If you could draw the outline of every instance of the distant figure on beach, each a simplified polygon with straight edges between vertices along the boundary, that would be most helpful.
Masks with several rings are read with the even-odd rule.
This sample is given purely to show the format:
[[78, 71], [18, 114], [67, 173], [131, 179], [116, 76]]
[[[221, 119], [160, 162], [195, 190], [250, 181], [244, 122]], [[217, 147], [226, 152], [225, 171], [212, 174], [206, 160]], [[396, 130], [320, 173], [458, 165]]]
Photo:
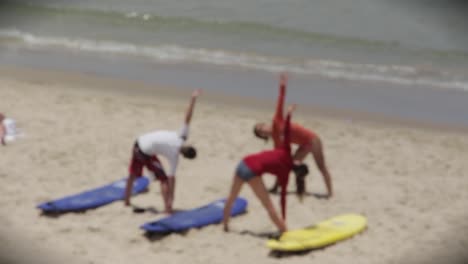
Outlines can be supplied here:
[[[326, 165], [323, 150], [322, 143], [318, 135], [296, 123], [291, 123], [291, 142], [295, 144], [299, 145], [293, 156], [294, 164], [302, 164], [307, 154], [311, 153], [319, 170], [323, 176], [327, 190], [327, 194], [323, 198], [332, 198], [333, 192], [331, 176]], [[281, 145], [281, 131], [285, 128], [285, 123], [283, 117], [283, 107], [285, 98], [287, 81], [287, 75], [283, 73], [280, 77], [279, 95], [275, 114], [272, 125], [264, 123], [257, 123], [254, 127], [254, 132], [255, 136], [266, 141], [272, 136], [275, 147]], [[298, 194], [305, 194], [305, 175], [300, 176], [296, 174], [296, 188]], [[276, 194], [278, 187], [278, 181], [276, 181], [273, 187], [269, 191]], [[302, 199], [302, 195], [298, 196]]]
[[6, 117], [4, 114], [0, 113], [0, 140], [2, 145], [5, 146], [9, 143], [15, 140], [18, 134], [18, 133], [15, 120], [11, 118]]
[[[165, 212], [169, 214], [173, 212], [172, 204], [173, 205], [175, 189], [175, 176], [179, 158], [179, 154], [183, 155], [185, 158], [192, 159], [196, 158], [196, 149], [192, 146], [184, 143], [188, 139], [189, 127], [197, 97], [201, 94], [201, 90], [195, 90], [192, 94], [189, 106], [185, 118], [185, 123], [180, 131], [175, 131], [159, 130], [144, 134], [138, 137], [133, 147], [129, 170], [129, 176], [127, 182], [124, 200], [126, 206], [130, 205], [131, 190], [135, 178], [142, 176], [143, 168], [145, 167], [154, 174], [155, 178], [160, 181], [161, 191], [165, 207]], [[168, 174], [164, 169], [158, 157], [160, 155], [164, 157], [168, 160], [170, 166]]]
[[[295, 105], [289, 107], [283, 132], [284, 139], [281, 145], [276, 145], [274, 149], [252, 154], [244, 157], [237, 167], [233, 180], [230, 193], [226, 201], [223, 214], [223, 224], [225, 232], [229, 231], [229, 225], [230, 214], [233, 203], [238, 195], [244, 183], [248, 183], [265, 208], [268, 212], [270, 218], [280, 231], [283, 232], [287, 230], [286, 223], [286, 187], [288, 183], [290, 171], [295, 170], [299, 176], [304, 172], [303, 165], [298, 166], [294, 165], [291, 153], [290, 140], [290, 121], [292, 112], [295, 110]], [[276, 176], [278, 181], [281, 186], [281, 196], [280, 200], [282, 217], [279, 217], [272, 203], [267, 190], [261, 177], [265, 172]]]

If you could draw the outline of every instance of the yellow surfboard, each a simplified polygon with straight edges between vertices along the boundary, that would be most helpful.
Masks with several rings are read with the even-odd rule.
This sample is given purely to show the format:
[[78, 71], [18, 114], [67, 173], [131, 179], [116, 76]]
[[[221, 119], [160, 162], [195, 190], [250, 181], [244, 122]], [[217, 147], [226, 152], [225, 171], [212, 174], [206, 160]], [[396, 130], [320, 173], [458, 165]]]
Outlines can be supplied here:
[[363, 216], [356, 214], [344, 214], [324, 221], [312, 226], [301, 229], [289, 231], [282, 234], [279, 239], [271, 239], [267, 241], [266, 245], [271, 249], [278, 251], [302, 251], [312, 249], [321, 248], [326, 246], [351, 237], [365, 229], [367, 225], [367, 219]]

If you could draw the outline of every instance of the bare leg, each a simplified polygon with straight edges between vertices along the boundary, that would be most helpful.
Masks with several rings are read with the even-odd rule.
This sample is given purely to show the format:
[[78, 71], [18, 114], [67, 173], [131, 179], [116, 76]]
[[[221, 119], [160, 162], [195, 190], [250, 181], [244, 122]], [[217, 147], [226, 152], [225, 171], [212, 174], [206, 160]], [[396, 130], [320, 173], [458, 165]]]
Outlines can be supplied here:
[[242, 186], [244, 182], [241, 178], [236, 175], [234, 175], [233, 182], [231, 188], [230, 194], [225, 203], [223, 214], [223, 221], [224, 231], [228, 232], [229, 230], [228, 224], [230, 219], [232, 206], [235, 200], [239, 194]]
[[130, 198], [132, 194], [133, 183], [136, 177], [132, 174], [131, 173], [127, 179], [126, 185], [124, 198], [124, 202], [125, 206], [129, 206], [130, 204]]
[[324, 179], [328, 193], [329, 198], [333, 195], [333, 190], [332, 186], [331, 177], [325, 162], [325, 160], [323, 152], [323, 148], [321, 140], [317, 137], [312, 140], [311, 144], [306, 145], [299, 147], [294, 156], [294, 162], [302, 163], [305, 158], [309, 152], [312, 153], [314, 160]]
[[281, 232], [285, 232], [287, 229], [286, 225], [284, 220], [279, 217], [272, 203], [269, 195], [267, 191], [263, 182], [262, 178], [258, 176], [257, 176], [253, 178], [252, 178], [248, 183], [251, 187], [253, 191], [259, 199], [267, 211], [271, 219], [280, 231]]
[[165, 181], [160, 181], [161, 192], [163, 199], [165, 207], [165, 212], [169, 214], [172, 214], [172, 201], [170, 195], [170, 191], [169, 180], [163, 180]]
[[311, 153], [313, 147], [313, 143], [311, 141], [311, 143], [303, 145], [300, 145], [296, 151], [293, 156], [293, 159], [296, 164], [302, 164], [303, 162], [303, 161], [308, 154]]
[[171, 206], [171, 210], [173, 209], [172, 207], [174, 202], [175, 196], [175, 190], [176, 178], [174, 177], [168, 177], [168, 181], [169, 193], [170, 194], [169, 197], [170, 198], [169, 201]]
[[328, 193], [328, 197], [331, 197], [333, 194], [333, 189], [332, 185], [331, 176], [326, 165], [324, 156], [323, 151], [322, 143], [320, 139], [316, 137], [313, 141], [312, 153], [316, 162], [317, 166], [321, 172], [323, 176], [327, 189]]

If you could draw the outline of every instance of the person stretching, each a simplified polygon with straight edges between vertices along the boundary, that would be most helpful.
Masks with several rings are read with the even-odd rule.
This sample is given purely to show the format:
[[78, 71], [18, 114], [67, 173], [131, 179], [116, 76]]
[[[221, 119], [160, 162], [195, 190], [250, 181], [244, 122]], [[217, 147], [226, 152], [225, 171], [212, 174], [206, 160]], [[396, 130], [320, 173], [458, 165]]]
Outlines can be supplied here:
[[[287, 230], [286, 223], [286, 187], [288, 183], [290, 170], [295, 169], [291, 155], [290, 140], [290, 123], [291, 115], [295, 108], [295, 105], [289, 107], [285, 123], [284, 134], [284, 140], [282, 144], [277, 146], [273, 149], [245, 156], [240, 162], [237, 167], [233, 179], [230, 194], [226, 200], [223, 215], [223, 227], [225, 232], [229, 231], [229, 223], [230, 215], [233, 203], [237, 197], [244, 183], [248, 183], [262, 204], [268, 212], [269, 216], [281, 233]], [[272, 203], [261, 177], [265, 173], [276, 175], [278, 183], [282, 186], [280, 202], [282, 217], [279, 217]]]
[[[327, 189], [327, 193], [323, 198], [331, 198], [333, 195], [333, 189], [331, 177], [325, 162], [322, 142], [317, 134], [296, 123], [291, 123], [291, 143], [299, 145], [293, 156], [294, 164], [302, 164], [306, 156], [311, 152], [316, 164], [322, 175]], [[275, 147], [276, 146], [281, 145], [281, 132], [285, 126], [283, 115], [283, 108], [286, 92], [287, 77], [286, 74], [281, 74], [280, 79], [279, 94], [276, 108], [276, 112], [274, 116], [272, 126], [265, 123], [257, 123], [254, 127], [254, 132], [255, 136], [266, 141], [272, 136]], [[308, 173], [301, 173], [302, 176], [296, 175], [296, 188], [298, 193], [305, 194], [305, 175]], [[269, 191], [276, 194], [278, 187], [278, 183], [277, 181]], [[299, 196], [302, 200], [302, 195]]]
[[[191, 100], [188, 109], [186, 113], [184, 126], [179, 132], [175, 131], [159, 130], [144, 134], [138, 137], [132, 149], [132, 156], [129, 167], [129, 175], [126, 186], [124, 201], [126, 206], [130, 206], [130, 200], [133, 183], [136, 177], [141, 177], [144, 166], [155, 175], [155, 179], [160, 181], [162, 195], [164, 202], [165, 212], [171, 214], [173, 211], [172, 205], [173, 205], [175, 189], [175, 179], [176, 169], [178, 164], [179, 154], [183, 155], [185, 158], [192, 159], [196, 158], [196, 150], [193, 146], [184, 144], [188, 137], [189, 126], [196, 100], [202, 91], [196, 89], [192, 94]], [[165, 157], [168, 161], [170, 165], [169, 173], [166, 173], [157, 155]]]

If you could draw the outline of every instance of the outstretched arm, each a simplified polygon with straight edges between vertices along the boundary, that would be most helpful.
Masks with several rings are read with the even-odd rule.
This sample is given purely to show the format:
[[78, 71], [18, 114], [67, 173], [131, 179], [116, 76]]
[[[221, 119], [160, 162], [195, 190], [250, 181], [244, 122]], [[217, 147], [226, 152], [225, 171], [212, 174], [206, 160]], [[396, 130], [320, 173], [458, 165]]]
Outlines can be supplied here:
[[286, 92], [287, 77], [284, 73], [280, 75], [280, 82], [279, 91], [276, 109], [275, 115], [273, 119], [272, 133], [272, 137], [274, 142], [275, 149], [276, 148], [281, 146], [281, 132], [283, 124], [283, 118], [284, 104]]
[[275, 120], [278, 119], [283, 119], [284, 103], [286, 92], [287, 79], [287, 75], [284, 73], [283, 72], [280, 76], [279, 94], [278, 95], [277, 105], [275, 115]]
[[294, 111], [295, 111], [296, 107], [296, 105], [294, 104], [288, 107], [287, 115], [285, 123], [284, 133], [283, 138], [284, 136], [283, 143], [283, 148], [288, 149], [288, 151], [290, 151], [291, 135], [290, 126], [291, 128], [291, 116]]
[[198, 90], [193, 91], [191, 98], [191, 100], [188, 108], [186, 113], [185, 120], [185, 124], [188, 125], [190, 124], [193, 112], [193, 111], [197, 97], [201, 94], [201, 90], [200, 89], [196, 89]]

